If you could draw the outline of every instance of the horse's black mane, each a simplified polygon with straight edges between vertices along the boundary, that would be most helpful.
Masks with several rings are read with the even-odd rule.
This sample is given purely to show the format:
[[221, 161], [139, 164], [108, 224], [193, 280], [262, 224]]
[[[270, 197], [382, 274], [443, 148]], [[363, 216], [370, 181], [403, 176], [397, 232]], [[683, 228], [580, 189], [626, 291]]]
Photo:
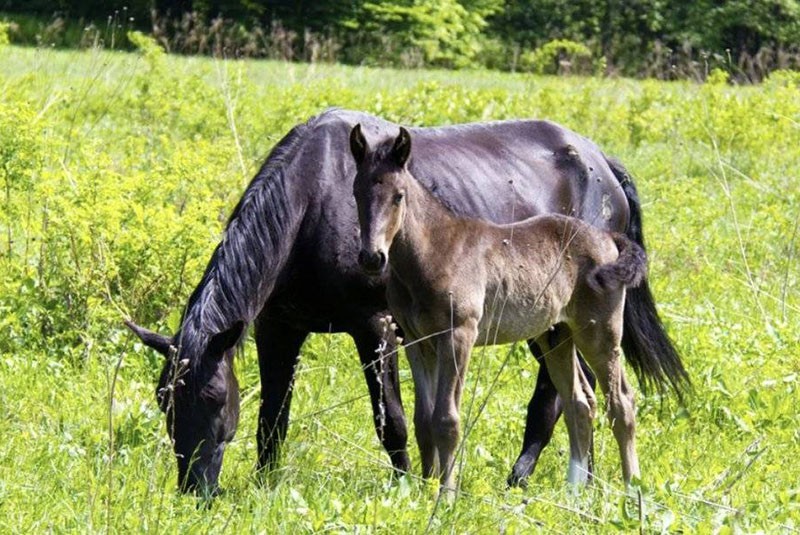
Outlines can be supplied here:
[[191, 359], [196, 367], [212, 336], [225, 331], [241, 320], [246, 326], [258, 313], [270, 283], [278, 273], [273, 268], [287, 252], [282, 249], [287, 241], [283, 235], [295, 212], [286, 193], [285, 171], [314, 122], [316, 117], [307, 123], [296, 126], [273, 149], [245, 192], [229, 218], [223, 238], [214, 251], [199, 284], [189, 298], [177, 337], [182, 353]]

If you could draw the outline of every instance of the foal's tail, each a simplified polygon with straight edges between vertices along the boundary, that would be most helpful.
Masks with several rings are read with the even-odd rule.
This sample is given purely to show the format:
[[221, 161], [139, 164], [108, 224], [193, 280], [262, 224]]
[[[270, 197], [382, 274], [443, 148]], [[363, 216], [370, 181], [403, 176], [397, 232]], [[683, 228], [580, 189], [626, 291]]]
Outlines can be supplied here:
[[601, 292], [607, 289], [623, 286], [629, 288], [637, 287], [645, 280], [647, 263], [646, 253], [642, 247], [622, 234], [614, 234], [613, 239], [619, 251], [618, 257], [614, 262], [600, 265], [592, 269], [588, 276], [588, 283], [596, 292]]
[[[661, 394], [670, 386], [682, 403], [684, 394], [690, 389], [690, 380], [678, 353], [667, 334], [656, 309], [655, 303], [646, 276], [638, 286], [630, 288], [626, 294], [622, 348], [639, 381], [642, 391], [646, 394], [649, 388], [654, 387]], [[619, 182], [627, 199], [630, 213], [626, 237], [645, 250], [644, 240], [642, 231], [641, 208], [636, 188], [626, 169], [617, 160], [607, 159], [608, 164]]]

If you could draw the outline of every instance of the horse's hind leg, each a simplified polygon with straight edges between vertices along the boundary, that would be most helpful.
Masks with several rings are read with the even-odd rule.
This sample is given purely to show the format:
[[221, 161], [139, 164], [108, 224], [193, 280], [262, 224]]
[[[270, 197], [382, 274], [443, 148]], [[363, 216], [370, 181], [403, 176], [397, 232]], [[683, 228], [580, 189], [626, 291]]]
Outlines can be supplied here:
[[606, 321], [588, 322], [588, 325], [576, 333], [576, 342], [585, 355], [587, 360], [595, 372], [606, 399], [608, 417], [620, 450], [624, 480], [627, 485], [631, 479], [640, 475], [638, 460], [635, 447], [635, 410], [634, 393], [625, 378], [621, 360], [622, 353], [620, 346], [622, 327], [622, 304]]
[[589, 477], [589, 457], [592, 441], [592, 423], [596, 409], [596, 400], [592, 389], [582, 370], [577, 357], [574, 344], [570, 338], [570, 331], [565, 325], [557, 325], [556, 329], [559, 341], [544, 357], [551, 378], [562, 400], [564, 407], [564, 413], [570, 440], [570, 459], [567, 480], [573, 484], [587, 483]]
[[[399, 473], [409, 472], [410, 462], [407, 451], [407, 427], [401, 399], [399, 380], [397, 350], [393, 333], [384, 334], [383, 329], [376, 317], [370, 320], [367, 327], [351, 333], [356, 343], [370, 394], [375, 427], [380, 441], [388, 453], [395, 471]], [[383, 348], [381, 352], [376, 352], [379, 347]]]
[[[527, 408], [526, 424], [521, 452], [507, 480], [509, 486], [527, 486], [527, 480], [534, 470], [542, 450], [549, 444], [554, 430], [555, 425], [563, 410], [563, 404], [553, 383], [544, 360], [546, 352], [550, 350], [551, 342], [558, 343], [552, 331], [535, 340], [529, 340], [528, 345], [539, 365], [536, 385], [532, 396]], [[579, 362], [592, 390], [595, 385], [595, 378], [583, 359], [579, 357]], [[589, 474], [591, 478], [593, 453], [590, 445]]]
[[263, 311], [256, 324], [255, 336], [259, 360], [261, 383], [261, 405], [259, 410], [257, 439], [258, 461], [259, 469], [272, 469], [276, 464], [280, 446], [286, 436], [292, 395], [292, 388], [299, 351], [309, 332], [296, 329], [272, 319], [267, 320]]
[[534, 341], [529, 339], [528, 346], [539, 364], [536, 386], [527, 408], [526, 424], [521, 452], [513, 467], [507, 481], [509, 486], [527, 486], [527, 479], [533, 473], [541, 452], [551, 440], [555, 425], [563, 409], [563, 404], [553, 383], [544, 360], [545, 353], [550, 349], [545, 335]]

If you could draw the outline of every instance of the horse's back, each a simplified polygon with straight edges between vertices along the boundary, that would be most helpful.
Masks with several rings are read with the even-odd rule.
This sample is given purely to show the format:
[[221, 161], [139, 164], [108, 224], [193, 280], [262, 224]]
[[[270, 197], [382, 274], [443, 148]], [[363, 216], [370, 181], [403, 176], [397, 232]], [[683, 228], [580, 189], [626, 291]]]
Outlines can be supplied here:
[[[446, 205], [458, 214], [486, 219], [500, 223], [510, 223], [538, 214], [553, 212], [576, 216], [602, 228], [623, 232], [628, 220], [627, 199], [604, 154], [593, 142], [558, 124], [543, 120], [506, 120], [444, 126], [411, 128], [414, 155], [408, 166], [413, 175]], [[339, 173], [354, 175], [349, 149], [348, 133], [355, 124], [360, 124], [370, 146], [397, 135], [399, 125], [366, 113], [341, 109], [330, 109], [312, 120], [320, 138], [316, 144], [327, 148], [326, 158]], [[339, 180], [352, 181], [352, 176], [338, 176]]]

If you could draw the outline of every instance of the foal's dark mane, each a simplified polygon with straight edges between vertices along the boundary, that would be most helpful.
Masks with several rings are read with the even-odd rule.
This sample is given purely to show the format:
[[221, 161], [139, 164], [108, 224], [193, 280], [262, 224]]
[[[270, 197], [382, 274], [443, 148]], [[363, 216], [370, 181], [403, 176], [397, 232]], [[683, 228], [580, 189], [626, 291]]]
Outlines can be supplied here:
[[177, 337], [182, 353], [193, 359], [192, 366], [197, 367], [211, 337], [232, 327], [239, 321], [246, 325], [256, 316], [264, 302], [270, 284], [278, 274], [275, 267], [285, 256], [285, 232], [294, 219], [297, 208], [291, 205], [291, 199], [286, 190], [286, 170], [314, 123], [313, 119], [307, 123], [296, 126], [274, 147], [259, 171], [248, 186], [229, 219], [222, 240], [215, 249], [200, 282], [189, 298]]

